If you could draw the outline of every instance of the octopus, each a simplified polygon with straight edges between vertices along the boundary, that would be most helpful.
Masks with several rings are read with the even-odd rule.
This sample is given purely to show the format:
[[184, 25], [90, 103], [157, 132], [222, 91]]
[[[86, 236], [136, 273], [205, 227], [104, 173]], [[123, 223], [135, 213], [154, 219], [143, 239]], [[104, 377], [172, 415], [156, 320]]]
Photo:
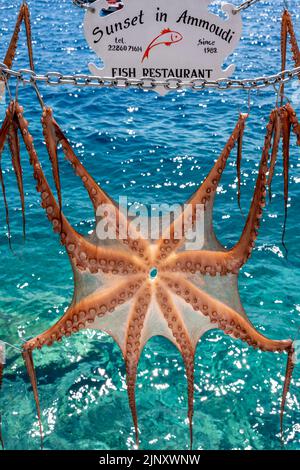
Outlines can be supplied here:
[[[218, 240], [213, 229], [212, 214], [216, 190], [233, 148], [237, 144], [239, 160], [241, 151], [238, 143], [243, 136], [247, 115], [240, 113], [235, 127], [224, 148], [207, 177], [188, 202], [189, 216], [185, 217], [184, 211], [176, 218], [158, 240], [153, 241], [142, 237], [110, 198], [93, 179], [76, 156], [68, 140], [55, 120], [51, 108], [44, 107], [42, 115], [43, 132], [53, 171], [54, 180], [58, 195], [57, 201], [43, 172], [23, 110], [17, 101], [12, 101], [9, 106], [0, 133], [0, 141], [4, 143], [6, 134], [15, 145], [9, 145], [15, 159], [19, 163], [19, 133], [27, 149], [43, 207], [54, 230], [67, 251], [74, 273], [75, 289], [71, 305], [55, 324], [23, 345], [23, 356], [33, 389], [42, 434], [41, 414], [33, 356], [33, 351], [53, 344], [84, 329], [99, 329], [111, 335], [121, 349], [126, 366], [128, 398], [138, 444], [139, 440], [138, 423], [135, 395], [138, 363], [145, 344], [155, 335], [163, 336], [172, 342], [181, 353], [185, 367], [188, 391], [188, 415], [191, 447], [193, 442], [194, 380], [194, 363], [196, 346], [206, 332], [216, 328], [235, 338], [263, 351], [286, 352], [288, 356], [286, 373], [281, 406], [280, 419], [282, 429], [284, 407], [292, 376], [294, 347], [292, 340], [272, 340], [260, 333], [251, 322], [241, 304], [238, 291], [238, 273], [250, 256], [255, 244], [266, 199], [266, 186], [271, 183], [279, 141], [282, 137], [284, 155], [288, 154], [287, 138], [292, 128], [300, 145], [300, 126], [293, 108], [288, 104], [272, 111], [268, 124], [254, 194], [244, 229], [238, 242], [231, 249], [226, 249]], [[107, 212], [111, 207], [111, 214], [106, 214], [108, 224], [115, 229], [117, 236], [115, 240], [102, 240], [97, 237], [96, 229], [90, 237], [84, 237], [72, 228], [62, 210], [57, 150], [59, 144], [87, 191], [95, 210], [95, 219], [99, 221], [99, 207], [104, 206]], [[204, 206], [204, 243], [202, 249], [186, 249], [187, 232], [195, 227], [199, 214], [199, 205]]]
[[[215, 235], [213, 224], [213, 207], [218, 186], [233, 149], [237, 147], [238, 201], [240, 197], [240, 170], [242, 158], [242, 144], [248, 114], [240, 114], [232, 133], [204, 181], [190, 198], [181, 213], [176, 215], [157, 240], [145, 237], [105, 191], [98, 185], [79, 160], [66, 136], [54, 118], [52, 109], [43, 104], [41, 123], [47, 150], [50, 159], [57, 197], [52, 190], [42, 168], [23, 109], [16, 98], [9, 103], [0, 132], [0, 179], [3, 191], [7, 222], [9, 222], [4, 180], [1, 168], [1, 160], [4, 144], [8, 141], [21, 201], [24, 233], [25, 223], [24, 194], [20, 153], [20, 136], [25, 145], [41, 199], [41, 204], [53, 228], [67, 252], [74, 274], [74, 290], [72, 302], [55, 324], [23, 344], [22, 353], [34, 395], [42, 443], [43, 435], [40, 403], [33, 354], [35, 350], [50, 346], [85, 329], [101, 330], [110, 335], [119, 346], [125, 361], [128, 398], [137, 442], [139, 446], [139, 428], [135, 395], [139, 360], [146, 343], [154, 336], [163, 336], [175, 345], [182, 357], [187, 381], [187, 411], [191, 449], [193, 444], [194, 386], [195, 378], [194, 366], [196, 347], [207, 331], [218, 329], [236, 340], [244, 342], [254, 349], [288, 354], [280, 411], [280, 430], [282, 436], [285, 403], [290, 386], [295, 360], [292, 339], [275, 340], [263, 335], [251, 322], [241, 303], [238, 288], [238, 274], [252, 254], [258, 234], [261, 220], [266, 204], [267, 188], [271, 196], [271, 187], [281, 141], [284, 170], [284, 199], [287, 204], [290, 136], [293, 131], [300, 146], [300, 124], [291, 104], [284, 104], [271, 111], [267, 125], [254, 193], [244, 228], [237, 243], [231, 248], [224, 247]], [[89, 196], [95, 212], [95, 230], [87, 238], [76, 231], [64, 215], [58, 157], [58, 148], [60, 144], [67, 159], [80, 179]], [[204, 238], [202, 246], [192, 248], [187, 242], [189, 233], [197, 227], [200, 217], [199, 207], [204, 208]], [[112, 239], [98, 237], [97, 226], [105, 218], [108, 227], [117, 235]], [[2, 366], [0, 372], [0, 386], [2, 377]]]

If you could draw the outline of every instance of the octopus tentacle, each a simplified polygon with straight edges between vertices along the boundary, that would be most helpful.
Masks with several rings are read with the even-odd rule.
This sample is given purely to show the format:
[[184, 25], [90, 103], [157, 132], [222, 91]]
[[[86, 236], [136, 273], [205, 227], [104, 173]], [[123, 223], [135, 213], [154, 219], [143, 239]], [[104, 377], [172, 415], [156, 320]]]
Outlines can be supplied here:
[[290, 139], [290, 135], [291, 125], [288, 112], [285, 108], [280, 110], [280, 114], [282, 126], [282, 137], [283, 145], [282, 143], [283, 155], [283, 164], [284, 186], [284, 220], [282, 236], [282, 244], [287, 252], [287, 249], [284, 240], [285, 236], [287, 219], [288, 211], [287, 207], [288, 205], [289, 181], [289, 157]]
[[33, 54], [32, 49], [31, 29], [30, 22], [30, 15], [28, 6], [26, 2], [21, 5], [17, 19], [12, 37], [7, 51], [4, 60], [5, 65], [11, 70], [15, 56], [18, 43], [19, 35], [22, 22], [24, 21], [26, 32], [28, 53], [31, 70], [34, 70]]
[[31, 70], [35, 71], [34, 70], [34, 63], [33, 58], [32, 41], [31, 30], [30, 13], [29, 8], [26, 2], [23, 4], [24, 10], [24, 11], [23, 15], [26, 33], [27, 43], [28, 52], [30, 65]]
[[[285, 71], [286, 67], [287, 44], [288, 24], [290, 17], [289, 12], [285, 9], [282, 16], [281, 29], [281, 72]], [[281, 100], [281, 106], [283, 103], [284, 83], [282, 83], [281, 86], [280, 90], [282, 95]]]
[[[48, 126], [44, 124], [42, 118], [43, 133], [52, 168], [53, 177], [57, 193], [59, 207], [60, 213], [60, 221], [62, 216], [62, 203], [61, 184], [60, 179], [58, 159], [57, 150], [57, 143], [54, 130], [52, 126]], [[43, 119], [46, 113], [43, 110]]]
[[295, 365], [294, 358], [294, 349], [292, 346], [288, 352], [288, 356], [286, 369], [284, 385], [282, 396], [281, 404], [280, 417], [280, 427], [281, 437], [283, 440], [283, 419], [285, 406], [287, 395], [288, 394], [291, 382], [293, 370]]
[[112, 203], [112, 201], [101, 188], [100, 188], [81, 163], [75, 154], [68, 140], [58, 125], [53, 116], [53, 113], [51, 108], [46, 107], [43, 109], [42, 120], [43, 131], [47, 146], [51, 153], [56, 153], [58, 143], [62, 143], [62, 148], [67, 159], [73, 166], [77, 175], [81, 177], [83, 184], [86, 189], [93, 204], [95, 212], [102, 203]]
[[[266, 176], [268, 168], [269, 153], [275, 126], [275, 119], [277, 111], [272, 111], [269, 122], [267, 126], [265, 140], [255, 189], [247, 220], [241, 237], [238, 243], [230, 250], [226, 252], [206, 251], [207, 250], [195, 251], [192, 262], [188, 252], [181, 253], [174, 255], [170, 258], [170, 263], [162, 263], [162, 269], [170, 269], [165, 267], [170, 266], [172, 271], [179, 271], [184, 272], [185, 269], [191, 268], [204, 274], [216, 275], [216, 273], [224, 275], [230, 272], [235, 274], [247, 260], [251, 253], [257, 236], [263, 209], [265, 205], [266, 185]], [[275, 151], [272, 159], [276, 159]], [[186, 263], [190, 263], [188, 267]]]
[[19, 11], [13, 34], [8, 48], [3, 62], [4, 62], [6, 66], [10, 69], [12, 68], [13, 60], [14, 60], [18, 42], [19, 37], [20, 29], [24, 16], [24, 8], [22, 4], [21, 7]]
[[272, 111], [269, 122], [267, 126], [265, 140], [262, 153], [254, 194], [244, 229], [239, 241], [230, 251], [230, 255], [239, 261], [240, 268], [248, 259], [254, 247], [260, 225], [260, 220], [262, 216], [265, 205], [266, 187], [266, 176], [268, 169], [269, 153], [271, 145], [272, 137], [274, 131], [276, 111]]
[[7, 229], [8, 233], [8, 240], [10, 248], [12, 248], [11, 243], [11, 236], [10, 221], [8, 205], [7, 201], [5, 185], [3, 175], [2, 165], [1, 162], [1, 153], [0, 156], [0, 184], [2, 189], [4, 205], [5, 209], [5, 213]]
[[222, 302], [214, 298], [189, 281], [184, 279], [180, 276], [172, 275], [172, 277], [164, 274], [162, 277], [172, 291], [181, 297], [192, 306], [195, 311], [199, 311], [204, 315], [209, 317], [210, 321], [229, 335], [242, 340], [255, 348], [259, 348], [264, 351], [278, 352], [291, 350], [292, 340], [272, 340], [267, 338], [256, 330], [250, 322], [250, 321], [244, 318], [237, 312]]
[[175, 275], [162, 275], [162, 278], [170, 290], [184, 299], [195, 311], [199, 311], [204, 315], [209, 317], [210, 321], [224, 331], [224, 333], [239, 339], [247, 343], [254, 348], [258, 348], [263, 351], [280, 352], [286, 351], [288, 355], [287, 365], [281, 403], [280, 422], [281, 435], [283, 435], [283, 417], [285, 404], [291, 381], [292, 374], [294, 366], [294, 350], [292, 340], [272, 340], [259, 333], [253, 326], [248, 319], [242, 317], [242, 316], [222, 302], [215, 299], [187, 280]]
[[54, 231], [59, 233], [61, 242], [65, 246], [69, 256], [79, 270], [88, 270], [93, 273], [100, 271], [102, 272], [125, 275], [142, 271], [145, 269], [138, 257], [129, 256], [122, 252], [112, 252], [91, 243], [74, 230], [60, 210], [42, 169], [36, 152], [33, 143], [33, 139], [28, 130], [28, 124], [23, 115], [23, 108], [16, 102], [16, 114], [23, 139], [30, 157], [30, 162], [34, 169], [34, 176], [37, 182], [37, 190], [41, 193], [42, 205], [46, 211], [48, 219], [52, 223]]
[[181, 318], [180, 314], [173, 302], [164, 284], [161, 281], [157, 286], [156, 295], [157, 301], [172, 333], [175, 339], [177, 345], [182, 355], [185, 366], [188, 386], [188, 416], [190, 431], [190, 443], [191, 449], [193, 442], [193, 425], [194, 403], [194, 358], [195, 352], [184, 323]]
[[[290, 13], [287, 10], [286, 12], [287, 24], [287, 28], [290, 38], [291, 52], [292, 50], [293, 59], [296, 67], [300, 67], [300, 53], [293, 25], [292, 20]], [[299, 74], [298, 77], [300, 79]]]
[[41, 446], [41, 450], [43, 447], [43, 431], [41, 419], [41, 414], [39, 398], [38, 392], [36, 375], [35, 370], [32, 353], [33, 352], [29, 349], [23, 349], [22, 355], [25, 363], [28, 374], [31, 384], [33, 390], [36, 407], [39, 425], [40, 432]]
[[176, 233], [184, 234], [187, 230], [193, 226], [195, 222], [197, 214], [197, 204], [203, 204], [205, 209], [212, 206], [218, 184], [220, 180], [231, 152], [239, 137], [243, 131], [247, 114], [240, 114], [238, 121], [233, 132], [229, 138], [220, 156], [214, 165], [208, 176], [188, 202], [193, 208], [191, 219], [188, 224], [184, 223], [184, 211], [171, 225], [167, 232], [167, 235], [163, 235], [158, 244], [157, 264], [159, 264], [169, 256], [172, 252], [180, 247], [184, 243], [185, 237], [181, 235], [180, 239], [176, 238]]
[[26, 231], [25, 206], [25, 202], [23, 182], [23, 178], [21, 162], [20, 155], [20, 144], [18, 134], [18, 125], [14, 120], [9, 127], [8, 135], [10, 150], [12, 159], [12, 163], [16, 177], [19, 192], [21, 201], [22, 214], [23, 224], [23, 235], [25, 239]]
[[42, 121], [43, 128], [48, 150], [52, 155], [56, 155], [57, 162], [57, 147], [58, 143], [62, 143], [62, 148], [66, 158], [72, 165], [77, 174], [81, 179], [86, 189], [93, 204], [96, 216], [98, 210], [101, 205], [107, 205], [111, 206], [115, 209], [116, 217], [115, 223], [117, 235], [122, 243], [126, 244], [130, 250], [146, 261], [148, 261], [149, 257], [148, 249], [149, 247], [148, 242], [142, 238], [130, 224], [122, 213], [117, 207], [115, 203], [95, 181], [81, 163], [75, 154], [68, 140], [53, 117], [51, 108], [44, 108], [43, 112]]
[[2, 153], [4, 148], [5, 143], [7, 138], [9, 128], [13, 115], [13, 102], [11, 102], [7, 108], [5, 118], [2, 124], [0, 131], [0, 153]]
[[[300, 53], [295, 33], [291, 16], [288, 10], [285, 9], [282, 16], [281, 31], [281, 70], [285, 71], [286, 67], [287, 47], [287, 36], [289, 35], [290, 39], [290, 43], [292, 55], [293, 60], [295, 64], [295, 68], [300, 66]], [[284, 84], [283, 82], [280, 89], [281, 93], [281, 104], [283, 104]], [[300, 80], [300, 76], [298, 75], [299, 80]]]
[[243, 138], [245, 127], [245, 121], [242, 121], [239, 135], [237, 143], [237, 158], [236, 163], [237, 173], [238, 185], [237, 183], [238, 188], [237, 195], [238, 205], [241, 211], [241, 166], [242, 156]]
[[41, 334], [30, 340], [23, 345], [24, 350], [30, 350], [39, 349], [46, 345], [50, 346], [56, 341], [60, 341], [65, 336], [69, 336], [93, 324], [97, 317], [101, 318], [108, 314], [113, 312], [117, 307], [133, 298], [142, 285], [143, 275], [132, 275], [125, 281], [121, 282], [115, 287], [111, 287], [99, 292], [90, 295], [69, 308], [57, 323]]
[[296, 113], [290, 104], [289, 103], [285, 105], [285, 107], [288, 113], [292, 128], [293, 131], [296, 136], [297, 140], [297, 145], [300, 146], [300, 126]]
[[8, 234], [8, 238], [10, 249], [11, 247], [11, 236], [10, 225], [9, 212], [7, 200], [4, 180], [2, 166], [2, 154], [4, 147], [8, 134], [14, 111], [13, 103], [10, 103], [6, 111], [6, 115], [0, 130], [0, 183], [2, 190], [5, 209], [6, 222], [7, 226]]
[[276, 113], [274, 129], [273, 145], [272, 150], [270, 162], [269, 173], [267, 183], [269, 191], [269, 196], [270, 202], [272, 197], [272, 192], [271, 188], [277, 159], [280, 140], [281, 138], [282, 127], [281, 126], [281, 121], [278, 113]]
[[137, 298], [130, 314], [127, 328], [128, 332], [126, 344], [126, 350], [124, 355], [126, 366], [127, 388], [129, 403], [135, 429], [136, 441], [136, 445], [139, 446], [139, 441], [138, 424], [135, 393], [137, 370], [141, 351], [141, 337], [145, 318], [151, 299], [151, 293], [150, 284], [146, 282], [146, 285], [141, 288], [137, 295]]

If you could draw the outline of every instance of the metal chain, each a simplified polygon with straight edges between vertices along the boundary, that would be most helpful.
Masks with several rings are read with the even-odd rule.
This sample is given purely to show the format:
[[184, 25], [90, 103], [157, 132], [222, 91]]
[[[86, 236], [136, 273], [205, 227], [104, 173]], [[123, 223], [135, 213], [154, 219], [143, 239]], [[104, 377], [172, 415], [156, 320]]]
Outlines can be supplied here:
[[247, 9], [259, 1], [261, 0], [246, 0], [246, 1], [242, 3], [237, 7], [233, 9], [232, 13], [235, 14], [236, 14], [242, 11]]
[[212, 88], [220, 90], [239, 89], [249, 90], [265, 88], [288, 82], [295, 78], [300, 78], [300, 67], [284, 71], [274, 75], [242, 79], [221, 78], [217, 80], [195, 79], [190, 81], [173, 78], [162, 80], [158, 80], [148, 77], [144, 77], [137, 79], [131, 79], [119, 76], [117, 77], [103, 77], [83, 74], [65, 75], [59, 72], [49, 72], [44, 75], [41, 75], [29, 69], [21, 69], [17, 71], [8, 68], [5, 64], [0, 62], [0, 71], [6, 79], [12, 77], [16, 78], [18, 82], [25, 84], [35, 84], [39, 81], [51, 86], [70, 85], [78, 87], [96, 87], [101, 88], [105, 87], [116, 88], [124, 88], [135, 87], [147, 90], [163, 87], [168, 90], [175, 90], [187, 88], [195, 90], [202, 90], [208, 88]]
[[83, 9], [90, 10], [91, 12], [95, 12], [95, 8], [93, 7], [88, 3], [87, 3], [83, 0], [73, 0], [73, 4]]

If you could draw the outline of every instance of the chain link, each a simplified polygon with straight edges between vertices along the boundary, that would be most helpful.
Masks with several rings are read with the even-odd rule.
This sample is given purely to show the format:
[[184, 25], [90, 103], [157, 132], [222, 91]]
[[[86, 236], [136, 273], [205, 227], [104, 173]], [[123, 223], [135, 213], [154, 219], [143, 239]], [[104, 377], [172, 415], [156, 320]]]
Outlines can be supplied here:
[[8, 68], [5, 64], [0, 62], [0, 73], [8, 80], [12, 76], [20, 82], [25, 84], [43, 82], [49, 86], [72, 85], [76, 87], [96, 87], [101, 88], [106, 87], [123, 89], [131, 87], [137, 87], [146, 90], [152, 90], [156, 88], [162, 87], [168, 90], [175, 90], [188, 88], [195, 90], [202, 90], [208, 88], [216, 89], [220, 90], [239, 89], [249, 90], [265, 88], [288, 82], [295, 78], [300, 78], [300, 67], [284, 71], [274, 75], [253, 78], [239, 79], [233, 79], [221, 78], [215, 81], [203, 79], [196, 79], [188, 81], [174, 78], [170, 78], [165, 80], [158, 80], [148, 77], [143, 77], [139, 79], [130, 79], [122, 76], [114, 77], [103, 77], [83, 74], [65, 75], [59, 72], [52, 71], [45, 74], [41, 75], [29, 69], [21, 69], [17, 71]]

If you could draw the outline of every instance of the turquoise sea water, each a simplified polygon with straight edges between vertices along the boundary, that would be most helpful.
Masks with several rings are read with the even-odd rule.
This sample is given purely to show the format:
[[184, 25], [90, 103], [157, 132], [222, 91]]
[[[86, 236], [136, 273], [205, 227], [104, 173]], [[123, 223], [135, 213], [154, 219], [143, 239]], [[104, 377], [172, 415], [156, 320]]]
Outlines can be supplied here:
[[[121, 194], [128, 196], [130, 202], [184, 202], [202, 181], [235, 125], [239, 110], [247, 112], [247, 92], [174, 92], [162, 98], [153, 93], [138, 91], [79, 89], [64, 87], [52, 88], [41, 86], [46, 103], [54, 108], [56, 118], [68, 136], [84, 165], [108, 193], [116, 198]], [[49, 449], [131, 449], [135, 443], [125, 384], [125, 370], [120, 351], [111, 338], [99, 332], [90, 331], [80, 333], [35, 354], [35, 358], [45, 433], [45, 447]], [[196, 349], [194, 449], [280, 449], [279, 430], [279, 411], [286, 360], [285, 355], [257, 352], [217, 330], [207, 334]], [[2, 156], [11, 214], [14, 253], [8, 250], [3, 204], [0, 208], [0, 339], [16, 345], [51, 326], [71, 302], [73, 286], [71, 267], [41, 208], [27, 156], [22, 152], [26, 193], [27, 239], [23, 243], [21, 229], [21, 214], [14, 176], [7, 151]], [[300, 190], [299, 153], [293, 136], [291, 153], [290, 202], [286, 240], [289, 252], [286, 260], [281, 243], [281, 230], [283, 219], [283, 183], [281, 162], [277, 167], [273, 187], [274, 197], [265, 212], [259, 238], [252, 256], [239, 278], [242, 301], [251, 320], [260, 331], [273, 338], [294, 338], [300, 325], [299, 276], [299, 232]], [[176, 349], [163, 338], [154, 338], [145, 347], [139, 367], [137, 395], [142, 449], [188, 449], [189, 440], [186, 418], [186, 385], [182, 361]], [[82, 28], [83, 12], [68, 0], [30, 0], [36, 67], [37, 71], [87, 72], [87, 63], [96, 58], [84, 40]], [[236, 77], [257, 76], [280, 70], [280, 19], [283, 1], [262, 1], [243, 14], [244, 24], [242, 42], [228, 62], [236, 63]], [[0, 404], [3, 414], [3, 432], [7, 449], [36, 449], [40, 447], [34, 402], [22, 360], [14, 350], [9, 348]], [[251, 110], [244, 141], [242, 205], [246, 214], [256, 178], [267, 118], [276, 100], [273, 89], [251, 93]], [[232, 158], [222, 179], [214, 213], [216, 233], [222, 242], [228, 246], [235, 244], [245, 223], [236, 203], [236, 168]], [[64, 162], [61, 167], [65, 211], [76, 230], [86, 233], [93, 228], [93, 213], [91, 204], [69, 165]], [[285, 449], [300, 449], [300, 368], [297, 364], [294, 375], [285, 418]], [[51, 176], [48, 159], [42, 139], [39, 104], [29, 86], [19, 89], [19, 98], [35, 138], [35, 143], [47, 175]], [[4, 56], [20, 2], [14, 0], [0, 4], [0, 57]], [[286, 87], [286, 94], [300, 115], [299, 83]], [[293, 0], [288, 2], [300, 41], [299, 1]], [[15, 67], [27, 66], [23, 34]], [[3, 101], [0, 105], [1, 119], [6, 108]]]

